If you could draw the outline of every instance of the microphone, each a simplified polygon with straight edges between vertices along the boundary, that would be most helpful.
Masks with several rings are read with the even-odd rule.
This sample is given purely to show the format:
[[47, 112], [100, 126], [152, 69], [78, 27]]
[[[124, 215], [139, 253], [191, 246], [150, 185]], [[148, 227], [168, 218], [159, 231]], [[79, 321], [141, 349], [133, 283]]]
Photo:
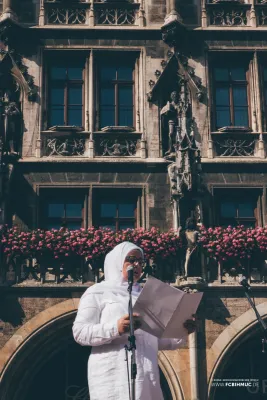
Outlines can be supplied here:
[[243, 277], [240, 277], [239, 282], [239, 284], [243, 286], [246, 290], [250, 290], [251, 288], [251, 287], [247, 281], [247, 278], [245, 276], [241, 276]]
[[134, 269], [132, 265], [130, 265], [127, 267], [128, 283], [129, 285], [133, 285], [134, 279]]

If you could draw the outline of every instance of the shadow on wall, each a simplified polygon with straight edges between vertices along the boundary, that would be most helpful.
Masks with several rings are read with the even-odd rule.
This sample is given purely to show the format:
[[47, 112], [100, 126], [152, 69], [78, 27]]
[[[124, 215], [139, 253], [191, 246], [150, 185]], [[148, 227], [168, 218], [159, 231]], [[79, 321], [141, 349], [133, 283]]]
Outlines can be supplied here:
[[23, 319], [25, 318], [25, 314], [18, 300], [18, 298], [10, 295], [8, 295], [3, 298], [0, 299], [0, 323], [1, 321], [4, 323], [9, 323], [13, 328], [17, 328], [18, 327], [23, 323]]

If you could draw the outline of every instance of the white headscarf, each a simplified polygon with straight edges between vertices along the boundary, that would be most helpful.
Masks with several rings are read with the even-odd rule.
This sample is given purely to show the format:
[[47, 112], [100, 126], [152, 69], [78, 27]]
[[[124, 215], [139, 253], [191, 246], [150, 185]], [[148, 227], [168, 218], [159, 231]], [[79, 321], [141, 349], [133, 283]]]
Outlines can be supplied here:
[[[143, 256], [143, 251], [141, 248], [130, 242], [125, 242], [120, 243], [116, 246], [106, 255], [104, 263], [104, 272], [105, 280], [100, 283], [94, 285], [86, 292], [95, 293], [104, 293], [110, 291], [128, 296], [128, 282], [123, 279], [122, 272], [124, 263], [126, 257], [130, 251], [135, 250], [139, 250]], [[139, 293], [141, 289], [139, 284], [133, 284], [133, 292]]]

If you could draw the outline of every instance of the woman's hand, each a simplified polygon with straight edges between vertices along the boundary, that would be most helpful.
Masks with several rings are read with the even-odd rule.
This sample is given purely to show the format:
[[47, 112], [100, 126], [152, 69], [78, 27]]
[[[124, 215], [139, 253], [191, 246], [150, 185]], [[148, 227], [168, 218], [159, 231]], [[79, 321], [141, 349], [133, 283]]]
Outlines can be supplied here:
[[[117, 325], [119, 334], [121, 335], [130, 331], [130, 321], [129, 314], [126, 314], [118, 320]], [[134, 328], [135, 330], [140, 328], [141, 326], [140, 315], [136, 313], [133, 313], [134, 324]]]
[[195, 332], [197, 328], [197, 324], [195, 314], [193, 314], [191, 319], [186, 320], [183, 325], [187, 329], [188, 333], [189, 334]]

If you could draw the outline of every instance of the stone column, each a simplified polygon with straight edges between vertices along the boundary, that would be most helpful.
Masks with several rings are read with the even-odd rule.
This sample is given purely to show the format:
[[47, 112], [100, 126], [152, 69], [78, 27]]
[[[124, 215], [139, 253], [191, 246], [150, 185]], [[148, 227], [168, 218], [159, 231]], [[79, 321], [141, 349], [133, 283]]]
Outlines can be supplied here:
[[201, 7], [201, 24], [203, 28], [207, 27], [207, 15], [206, 4], [206, 0], [202, 0]]
[[176, 5], [178, 1], [179, 4], [179, 1], [171, 0], [169, 0], [169, 8], [170, 12], [167, 14], [164, 21], [164, 25], [169, 25], [167, 24], [174, 22], [172, 21], [176, 21], [182, 23], [182, 19], [178, 11]]
[[39, 19], [39, 24], [40, 26], [44, 26], [45, 24], [45, 15], [44, 4], [44, 0], [41, 0], [40, 3]]
[[15, 9], [15, 0], [3, 0], [3, 14], [6, 18], [17, 19], [17, 17]]
[[93, 159], [94, 155], [94, 140], [93, 136], [94, 126], [95, 121], [94, 120], [94, 100], [93, 102], [94, 96], [94, 53], [93, 48], [90, 53], [89, 64], [89, 108], [88, 112], [89, 111], [88, 115], [89, 119], [89, 125], [87, 129], [89, 128], [90, 135], [89, 140], [88, 157]]
[[198, 358], [197, 337], [197, 333], [196, 331], [190, 334], [189, 333], [188, 342], [189, 346], [190, 368], [190, 380], [191, 392], [191, 396], [190, 400], [199, 400], [199, 393], [198, 372]]
[[90, 27], [94, 27], [95, 23], [95, 19], [94, 6], [94, 1], [92, 0], [91, 1], [89, 12], [87, 11], [88, 18], [87, 19], [87, 23]]

